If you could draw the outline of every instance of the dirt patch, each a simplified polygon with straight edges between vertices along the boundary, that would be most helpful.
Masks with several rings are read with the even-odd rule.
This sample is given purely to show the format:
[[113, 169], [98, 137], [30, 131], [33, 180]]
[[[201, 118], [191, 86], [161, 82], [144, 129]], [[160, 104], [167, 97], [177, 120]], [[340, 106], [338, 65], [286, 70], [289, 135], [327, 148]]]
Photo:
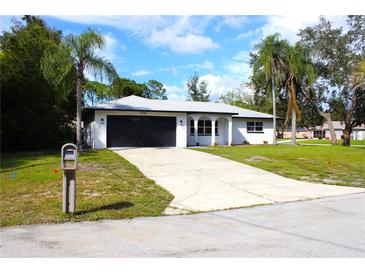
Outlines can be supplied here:
[[101, 164], [94, 162], [82, 162], [84, 163], [79, 163], [78, 166], [78, 170], [81, 171], [95, 171], [101, 169]]
[[253, 156], [247, 159], [246, 160], [250, 162], [266, 161], [277, 161], [266, 157], [260, 156]]

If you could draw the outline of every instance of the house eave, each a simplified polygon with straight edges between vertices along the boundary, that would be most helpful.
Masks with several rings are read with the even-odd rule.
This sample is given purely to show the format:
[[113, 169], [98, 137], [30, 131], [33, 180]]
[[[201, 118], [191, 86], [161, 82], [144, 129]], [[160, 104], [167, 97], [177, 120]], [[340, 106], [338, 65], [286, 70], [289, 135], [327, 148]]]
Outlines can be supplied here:
[[93, 111], [97, 110], [102, 111], [127, 111], [146, 112], [155, 112], [174, 113], [181, 113], [192, 114], [196, 113], [213, 114], [221, 114], [236, 115], [239, 113], [235, 112], [228, 112], [208, 111], [194, 111], [174, 110], [162, 110], [154, 109], [156, 110], [146, 109], [137, 109], [139, 108], [131, 109], [127, 109], [107, 108], [102, 108], [88, 107], [83, 110], [85, 111]]

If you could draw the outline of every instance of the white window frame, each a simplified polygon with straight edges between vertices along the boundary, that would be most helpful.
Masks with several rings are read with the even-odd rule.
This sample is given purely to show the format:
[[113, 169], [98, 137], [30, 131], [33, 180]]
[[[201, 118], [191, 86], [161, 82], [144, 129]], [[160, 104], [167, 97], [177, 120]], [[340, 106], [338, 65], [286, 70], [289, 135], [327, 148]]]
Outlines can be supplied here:
[[[247, 133], [264, 133], [263, 128], [263, 122], [261, 121], [247, 121]], [[249, 126], [251, 128], [253, 128], [253, 130], [249, 130]], [[249, 124], [250, 122], [250, 126]]]
[[[211, 120], [199, 120], [198, 123], [198, 136], [211, 136]], [[191, 120], [190, 125], [190, 136], [194, 136], [194, 120]], [[216, 119], [215, 124], [215, 136], [219, 136], [218, 131], [218, 122]], [[199, 133], [199, 128], [201, 128], [203, 129], [203, 133]], [[203, 125], [201, 126], [199, 126], [199, 122], [203, 121]], [[208, 126], [206, 122], [210, 121], [210, 126]], [[210, 128], [210, 132], [205, 132], [208, 131], [208, 130], [206, 130]]]

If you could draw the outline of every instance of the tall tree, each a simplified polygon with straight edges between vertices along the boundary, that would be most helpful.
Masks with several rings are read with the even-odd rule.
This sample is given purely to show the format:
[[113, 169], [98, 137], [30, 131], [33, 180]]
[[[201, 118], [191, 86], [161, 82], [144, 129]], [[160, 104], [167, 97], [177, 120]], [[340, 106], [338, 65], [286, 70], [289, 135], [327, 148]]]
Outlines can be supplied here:
[[145, 84], [147, 87], [147, 88], [143, 93], [143, 97], [151, 99], [155, 99], [166, 100], [167, 98], [166, 94], [166, 90], [163, 84], [155, 80], [150, 80]]
[[69, 94], [64, 94], [58, 89], [49, 84], [45, 78], [41, 69], [41, 59], [47, 47], [57, 47], [61, 41], [61, 31], [49, 28], [42, 19], [34, 16], [24, 16], [21, 21], [15, 21], [9, 31], [4, 32], [0, 37], [0, 53], [1, 115], [1, 150], [30, 150], [52, 148], [72, 140], [72, 123], [75, 111], [75, 97]]
[[204, 80], [200, 81], [200, 77], [196, 71], [187, 82], [188, 94], [188, 96], [189, 100], [196, 101], [208, 102], [209, 100], [210, 93], [207, 89], [207, 84]]
[[251, 64], [253, 67], [253, 73], [254, 77], [260, 77], [260, 75], [264, 75], [268, 85], [270, 86], [272, 99], [273, 127], [274, 128], [273, 135], [273, 144], [276, 144], [276, 91], [275, 85], [277, 82], [281, 83], [282, 79], [283, 61], [286, 52], [289, 45], [286, 40], [281, 40], [279, 34], [275, 34], [266, 37], [265, 39], [255, 46], [255, 50], [257, 50], [257, 53], [251, 53]]
[[109, 60], [106, 59], [95, 54], [96, 50], [104, 48], [105, 42], [103, 36], [96, 31], [89, 29], [79, 35], [70, 34], [65, 37], [62, 44], [56, 48], [49, 48], [46, 52], [42, 61], [42, 66], [46, 77], [58, 86], [68, 86], [74, 83], [72, 80], [76, 75], [76, 98], [77, 102], [76, 123], [77, 129], [76, 134], [77, 146], [80, 148], [82, 144], [81, 128], [83, 93], [83, 84], [85, 80], [85, 72], [87, 69], [97, 71], [101, 75], [105, 75], [111, 83], [117, 76], [115, 69]]
[[[328, 112], [323, 115], [326, 119], [330, 118], [329, 113], [337, 112], [337, 110], [331, 108], [330, 102], [334, 105], [342, 105], [344, 109], [343, 114], [338, 113], [341, 119], [345, 124], [344, 140], [343, 145], [349, 145], [351, 133], [354, 127], [365, 122], [365, 117], [361, 118], [359, 114], [362, 108], [362, 95], [361, 90], [353, 80], [351, 76], [361, 60], [365, 55], [365, 15], [347, 16], [348, 31], [345, 31], [342, 27], [338, 28], [333, 27], [329, 20], [322, 17], [317, 25], [305, 29], [300, 31], [301, 42], [311, 50], [315, 71], [319, 78], [315, 84], [320, 103], [327, 106]], [[332, 132], [331, 139], [335, 140], [335, 136]], [[339, 101], [339, 103], [334, 104], [335, 101]], [[354, 119], [354, 117], [360, 117], [359, 119]]]
[[291, 144], [296, 145], [296, 122], [297, 118], [300, 118], [301, 113], [300, 108], [298, 102], [298, 98], [297, 94], [301, 92], [306, 92], [306, 89], [310, 88], [315, 78], [314, 70], [309, 57], [309, 51], [298, 43], [294, 46], [288, 47], [287, 52], [287, 56], [285, 59], [283, 64], [286, 76], [286, 81], [285, 85], [288, 96], [288, 105], [287, 110], [286, 119], [285, 123], [287, 123], [291, 116], [291, 121], [292, 123], [291, 128], [292, 132], [291, 137]]

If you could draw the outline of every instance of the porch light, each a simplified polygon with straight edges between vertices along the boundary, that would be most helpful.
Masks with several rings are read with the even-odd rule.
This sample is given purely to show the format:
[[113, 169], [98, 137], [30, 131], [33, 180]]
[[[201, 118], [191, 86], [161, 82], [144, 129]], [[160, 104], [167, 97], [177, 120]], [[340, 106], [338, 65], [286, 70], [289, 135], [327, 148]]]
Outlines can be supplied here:
[[103, 126], [104, 122], [104, 118], [101, 118], [101, 123]]
[[183, 121], [181, 119], [180, 121], [180, 125], [183, 125]]

